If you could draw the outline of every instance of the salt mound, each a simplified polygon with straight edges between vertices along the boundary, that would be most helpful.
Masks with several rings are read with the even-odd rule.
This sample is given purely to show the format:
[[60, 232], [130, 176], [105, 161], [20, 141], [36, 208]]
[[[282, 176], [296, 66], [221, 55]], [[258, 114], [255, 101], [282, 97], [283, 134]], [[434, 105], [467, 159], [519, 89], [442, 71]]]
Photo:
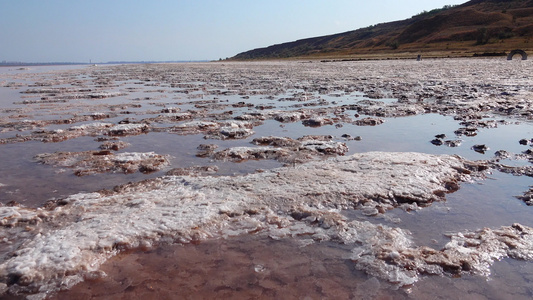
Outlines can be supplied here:
[[45, 153], [39, 154], [34, 157], [39, 162], [45, 164], [73, 169], [75, 175], [80, 176], [91, 174], [109, 172], [114, 172], [133, 173], [139, 171], [144, 173], [148, 173], [158, 171], [169, 164], [168, 156], [157, 154], [153, 152], [140, 153], [136, 152], [114, 153], [108, 150], [100, 151], [65, 152]]

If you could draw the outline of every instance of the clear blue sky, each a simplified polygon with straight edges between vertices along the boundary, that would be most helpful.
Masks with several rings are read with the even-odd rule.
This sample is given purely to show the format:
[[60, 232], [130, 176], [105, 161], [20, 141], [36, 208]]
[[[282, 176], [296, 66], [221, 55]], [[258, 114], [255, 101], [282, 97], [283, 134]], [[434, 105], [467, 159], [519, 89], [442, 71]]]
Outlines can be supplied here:
[[197, 60], [225, 58], [247, 50], [300, 39], [343, 32], [380, 23], [404, 19], [423, 11], [467, 2], [464, 0], [382, 0], [366, 1], [344, 0], [192, 0], [86, 0], [0, 0], [0, 61], [43, 62], [85, 62], [130, 61]]

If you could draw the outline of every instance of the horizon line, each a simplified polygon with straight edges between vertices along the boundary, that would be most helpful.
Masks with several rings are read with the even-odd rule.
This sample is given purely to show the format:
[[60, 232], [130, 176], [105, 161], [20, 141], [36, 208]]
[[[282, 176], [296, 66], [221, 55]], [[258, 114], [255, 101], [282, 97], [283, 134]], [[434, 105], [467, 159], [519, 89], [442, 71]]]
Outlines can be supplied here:
[[202, 60], [165, 60], [161, 61], [155, 60], [151, 60], [143, 61], [145, 60], [135, 61], [136, 60], [128, 61], [130, 60], [122, 61], [118, 61], [96, 62], [54, 62], [33, 62], [11, 61], [7, 61], [5, 60], [0, 62], [0, 66], [29, 66], [34, 65], [32, 66], [43, 65], [85, 65], [108, 64], [135, 64], [166, 63], [175, 63], [198, 62], [204, 62], [217, 61], [210, 59], [206, 59]]

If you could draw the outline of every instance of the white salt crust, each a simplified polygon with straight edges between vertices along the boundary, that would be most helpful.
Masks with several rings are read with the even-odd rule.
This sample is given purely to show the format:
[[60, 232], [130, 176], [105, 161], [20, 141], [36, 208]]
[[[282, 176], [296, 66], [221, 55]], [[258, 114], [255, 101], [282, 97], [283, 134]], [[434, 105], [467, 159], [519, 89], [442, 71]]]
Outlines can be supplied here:
[[408, 233], [401, 229], [354, 220], [350, 221], [340, 214], [340, 209], [349, 207], [358, 208], [362, 206], [386, 209], [401, 205], [423, 206], [442, 198], [447, 187], [456, 186], [457, 182], [470, 179], [463, 159], [453, 156], [438, 156], [416, 153], [371, 152], [272, 170], [240, 177], [204, 177], [170, 176], [121, 187], [114, 193], [83, 193], [70, 196], [53, 209], [29, 209], [17, 207], [0, 207], [3, 240], [10, 246], [10, 253], [3, 256], [0, 271], [4, 291], [30, 293], [32, 298], [39, 299], [56, 290], [68, 288], [86, 277], [99, 276], [99, 266], [122, 249], [149, 246], [156, 242], [186, 242], [254, 233], [264, 234], [276, 239], [305, 235], [315, 241], [329, 240], [354, 246], [348, 257], [358, 269], [398, 285], [407, 285], [416, 282], [422, 274], [488, 274], [492, 262], [505, 256], [533, 260], [533, 229], [517, 224], [495, 230], [485, 229], [472, 233], [451, 234], [451, 241], [441, 250], [413, 245]]

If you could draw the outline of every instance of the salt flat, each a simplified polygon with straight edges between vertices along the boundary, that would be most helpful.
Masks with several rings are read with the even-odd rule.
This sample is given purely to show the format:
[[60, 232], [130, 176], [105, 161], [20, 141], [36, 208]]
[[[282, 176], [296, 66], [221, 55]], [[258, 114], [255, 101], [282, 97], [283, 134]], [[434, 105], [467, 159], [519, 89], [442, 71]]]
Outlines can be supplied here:
[[[329, 242], [348, 247], [341, 259], [380, 281], [396, 287], [408, 287], [429, 276], [490, 276], [492, 263], [507, 257], [528, 261], [533, 259], [529, 191], [523, 179], [531, 174], [533, 127], [533, 82], [529, 78], [533, 68], [532, 62], [494, 59], [451, 59], [447, 60], [342, 62], [268, 62], [130, 65], [85, 67], [73, 70], [32, 73], [32, 69], [0, 73], [0, 146], [4, 151], [0, 162], [8, 168], [0, 173], [0, 191], [5, 206], [0, 207], [3, 240], [0, 270], [4, 294], [43, 298], [83, 281], [106, 277], [100, 268], [108, 260], [125, 250], [158, 247], [162, 244], [187, 244], [246, 235], [276, 240], [295, 239], [306, 245]], [[518, 199], [508, 196], [490, 201], [523, 208], [520, 213], [506, 213], [501, 224], [486, 229], [486, 220], [474, 217], [465, 228], [446, 233], [434, 227], [434, 236], [446, 234], [448, 240], [443, 247], [417, 244], [410, 233], [417, 228], [402, 222], [400, 210], [409, 213], [425, 211], [436, 213], [451, 193], [461, 194], [462, 187], [483, 184], [487, 177], [516, 175], [516, 187], [500, 186]], [[516, 297], [527, 297], [531, 291], [523, 289], [516, 292]], [[485, 210], [497, 210], [496, 205], [486, 205]]]

